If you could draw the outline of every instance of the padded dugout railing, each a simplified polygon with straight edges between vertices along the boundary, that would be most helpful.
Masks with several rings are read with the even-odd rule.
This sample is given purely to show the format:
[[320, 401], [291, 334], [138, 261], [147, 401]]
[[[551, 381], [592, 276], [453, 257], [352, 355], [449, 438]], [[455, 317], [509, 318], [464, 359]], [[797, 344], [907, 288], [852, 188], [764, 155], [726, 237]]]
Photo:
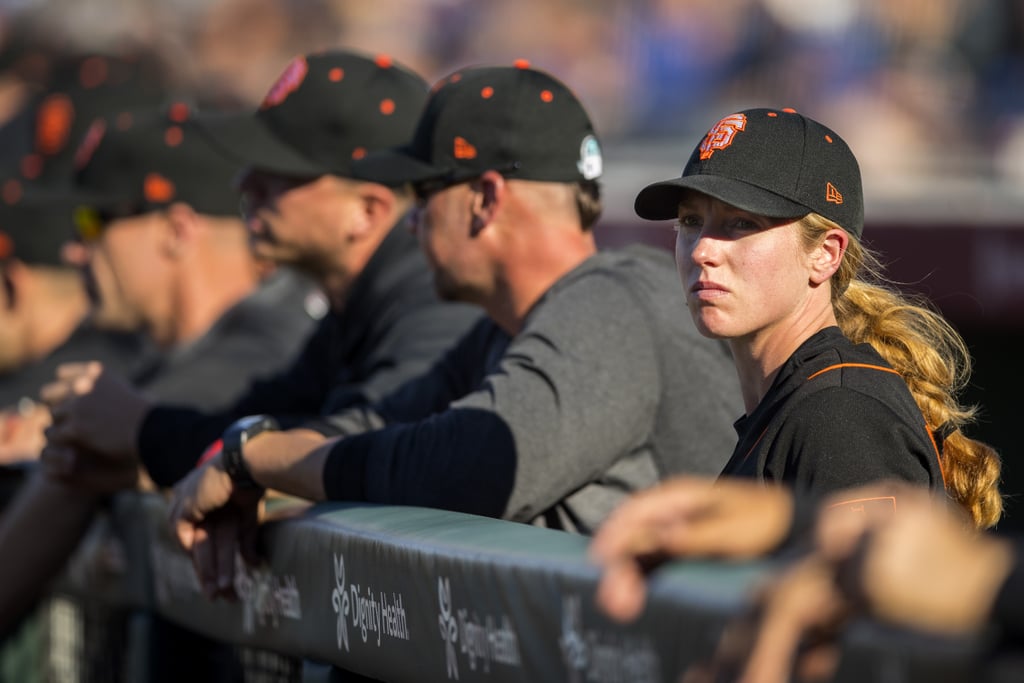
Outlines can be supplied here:
[[[294, 509], [264, 526], [265, 565], [240, 571], [236, 577], [239, 602], [207, 601], [201, 594], [189, 560], [170, 535], [163, 498], [153, 494], [126, 493], [118, 496], [70, 563], [57, 588], [62, 592], [137, 615], [124, 640], [128, 660], [140, 662], [157, 643], [139, 635], [138, 615], [157, 615], [212, 639], [307, 660], [310, 672], [330, 665], [378, 679], [398, 681], [676, 681], [689, 665], [709, 655], [725, 622], [745, 606], [745, 595], [770, 567], [767, 563], [745, 564], [682, 562], [667, 566], [654, 575], [647, 609], [636, 623], [623, 627], [599, 614], [592, 600], [598, 573], [586, 560], [586, 537], [480, 517], [420, 508], [333, 504]], [[984, 640], [940, 640], [863, 621], [845, 633], [838, 681], [941, 681], [1014, 680], [1024, 669], [1015, 660], [982, 658]]]

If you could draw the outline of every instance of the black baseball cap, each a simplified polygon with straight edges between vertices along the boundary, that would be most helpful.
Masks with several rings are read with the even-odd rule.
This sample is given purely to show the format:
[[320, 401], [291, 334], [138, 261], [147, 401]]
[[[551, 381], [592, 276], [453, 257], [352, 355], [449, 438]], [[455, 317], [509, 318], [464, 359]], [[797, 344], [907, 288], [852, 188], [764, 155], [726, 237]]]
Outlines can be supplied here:
[[788, 109], [751, 109], [731, 114], [716, 122], [693, 151], [680, 177], [648, 185], [635, 198], [635, 211], [640, 217], [651, 220], [669, 220], [677, 217], [680, 198], [686, 189], [695, 190], [752, 213], [774, 218], [798, 218], [814, 212], [834, 222], [859, 239], [862, 232], [864, 217], [863, 197], [859, 165], [851, 150], [838, 134], [818, 122]]
[[223, 152], [242, 164], [266, 171], [293, 176], [316, 176], [328, 173], [352, 178], [352, 162], [375, 150], [393, 147], [409, 140], [427, 98], [428, 85], [424, 79], [384, 54], [373, 57], [347, 51], [327, 51], [298, 57], [291, 61], [270, 89], [257, 111], [218, 116], [202, 116], [198, 123]]
[[476, 176], [488, 170], [499, 170], [515, 178], [555, 182], [568, 182], [597, 179], [602, 173], [601, 147], [586, 110], [568, 87], [547, 73], [531, 68], [524, 59], [510, 66], [468, 68], [450, 75], [435, 86], [411, 142], [396, 149], [369, 155], [354, 166], [358, 175], [389, 184], [445, 179], [454, 182]]
[[169, 76], [165, 68], [154, 56], [140, 52], [135, 54], [110, 55], [94, 53], [61, 56], [54, 58], [42, 89], [17, 116], [22, 122], [19, 131], [25, 138], [27, 150], [11, 145], [9, 150], [17, 156], [9, 159], [7, 145], [0, 145], [4, 150], [5, 163], [16, 163], [21, 177], [31, 183], [52, 184], [64, 182], [74, 172], [73, 159], [77, 145], [88, 128], [96, 118], [144, 108], [157, 107], [168, 102]]
[[15, 170], [0, 172], [0, 262], [12, 258], [31, 265], [62, 266], [61, 251], [63, 245], [72, 239], [73, 232], [71, 216], [66, 207], [47, 205], [32, 206], [23, 201], [25, 182]]
[[238, 216], [239, 193], [231, 186], [240, 166], [224, 158], [192, 122], [192, 111], [187, 103], [177, 102], [164, 107], [120, 114], [95, 120], [76, 150], [74, 180], [70, 188], [45, 187], [25, 196], [33, 203], [53, 202], [107, 211], [118, 210], [130, 214], [157, 210], [176, 202], [186, 203], [199, 213], [224, 216]]

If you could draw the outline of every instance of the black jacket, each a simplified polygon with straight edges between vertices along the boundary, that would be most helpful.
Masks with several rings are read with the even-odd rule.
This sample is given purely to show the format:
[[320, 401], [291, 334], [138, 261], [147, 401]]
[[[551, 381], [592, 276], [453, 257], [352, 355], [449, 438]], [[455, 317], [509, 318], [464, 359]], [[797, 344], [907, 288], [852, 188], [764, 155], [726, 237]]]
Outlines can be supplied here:
[[274, 414], [283, 427], [306, 426], [330, 435], [336, 430], [324, 417], [356, 403], [376, 401], [407, 380], [425, 372], [482, 314], [478, 308], [438, 301], [430, 272], [416, 241], [401, 224], [392, 229], [354, 284], [345, 310], [329, 312], [289, 370], [254, 386], [228, 409], [205, 414], [191, 407], [160, 406], [150, 412], [140, 431], [139, 450], [151, 477], [158, 485], [169, 486], [181, 478], [192, 468], [204, 449], [235, 419], [249, 414]]

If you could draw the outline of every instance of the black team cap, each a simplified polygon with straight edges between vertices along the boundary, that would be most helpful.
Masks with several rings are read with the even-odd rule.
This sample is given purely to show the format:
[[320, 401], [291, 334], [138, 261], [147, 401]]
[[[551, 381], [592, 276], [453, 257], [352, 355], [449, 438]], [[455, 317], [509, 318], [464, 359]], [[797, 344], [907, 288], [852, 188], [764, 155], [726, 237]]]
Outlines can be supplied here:
[[[100, 117], [150, 107], [157, 107], [168, 102], [169, 74], [156, 58], [143, 52], [135, 55], [112, 56], [92, 54], [63, 57], [56, 59], [44, 91], [33, 98], [13, 123], [30, 147], [15, 155], [22, 180], [48, 185], [64, 183], [73, 172], [73, 159], [77, 144], [93, 121]], [[7, 126], [0, 133], [0, 155], [7, 163], [16, 160], [8, 155], [20, 148], [5, 136]]]
[[225, 154], [247, 166], [288, 176], [318, 176], [328, 173], [353, 178], [352, 162], [372, 151], [394, 147], [409, 140], [427, 97], [428, 85], [423, 78], [384, 55], [370, 57], [346, 51], [328, 51], [294, 58], [277, 79], [257, 111], [213, 117], [203, 116], [198, 122]]
[[798, 218], [813, 212], [836, 223], [858, 239], [862, 234], [864, 218], [863, 196], [859, 166], [847, 144], [833, 131], [819, 123], [790, 109], [749, 109], [724, 117], [711, 128], [691, 155], [680, 177], [652, 184], [644, 188], [635, 199], [635, 211], [640, 217], [651, 220], [669, 220], [677, 217], [679, 201], [685, 190], [695, 190], [752, 213], [775, 218]]
[[97, 119], [87, 131], [75, 154], [76, 173], [70, 189], [41, 188], [38, 193], [27, 197], [34, 203], [49, 201], [77, 204], [103, 210], [124, 210], [141, 213], [162, 208], [176, 202], [186, 203], [199, 213], [222, 216], [238, 216], [239, 195], [231, 185], [239, 170], [238, 165], [225, 159], [191, 121], [192, 114], [187, 104], [179, 102], [161, 109], [122, 113], [110, 118]]
[[0, 174], [0, 263], [9, 258], [13, 258], [30, 265], [64, 266], [61, 256], [62, 246], [73, 238], [73, 226], [70, 213], [66, 207], [47, 205], [29, 206], [23, 200], [25, 183], [14, 171]]
[[394, 150], [369, 155], [353, 167], [360, 176], [388, 184], [444, 179], [454, 182], [479, 175], [488, 170], [497, 170], [514, 178], [554, 182], [569, 182], [598, 179], [602, 172], [601, 148], [587, 113], [569, 88], [548, 74], [531, 68], [523, 59], [510, 67], [478, 67], [457, 72], [436, 84], [411, 143]]

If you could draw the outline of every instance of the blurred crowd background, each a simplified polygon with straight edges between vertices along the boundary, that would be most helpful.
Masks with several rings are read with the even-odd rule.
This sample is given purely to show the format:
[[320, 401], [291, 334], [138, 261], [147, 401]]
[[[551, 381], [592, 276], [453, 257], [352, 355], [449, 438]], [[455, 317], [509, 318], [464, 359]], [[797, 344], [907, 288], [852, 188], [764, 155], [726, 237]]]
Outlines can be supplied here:
[[[969, 209], [999, 221], [1024, 205], [1024, 4], [1018, 0], [547, 0], [0, 0], [0, 122], [12, 115], [27, 92], [46, 77], [46, 58], [59, 50], [147, 54], [160, 62], [177, 89], [199, 102], [253, 104], [291, 56], [322, 47], [341, 46], [394, 56], [433, 80], [467, 64], [504, 63], [523, 57], [572, 85], [590, 109], [613, 159], [657, 165], [646, 177], [660, 177], [661, 167], [677, 168], [699, 135], [724, 112], [748, 106], [790, 106], [829, 123], [849, 141], [864, 165], [870, 213], [886, 209], [940, 217], [965, 211], [961, 197], [983, 198]], [[622, 168], [609, 164], [611, 177]]]

